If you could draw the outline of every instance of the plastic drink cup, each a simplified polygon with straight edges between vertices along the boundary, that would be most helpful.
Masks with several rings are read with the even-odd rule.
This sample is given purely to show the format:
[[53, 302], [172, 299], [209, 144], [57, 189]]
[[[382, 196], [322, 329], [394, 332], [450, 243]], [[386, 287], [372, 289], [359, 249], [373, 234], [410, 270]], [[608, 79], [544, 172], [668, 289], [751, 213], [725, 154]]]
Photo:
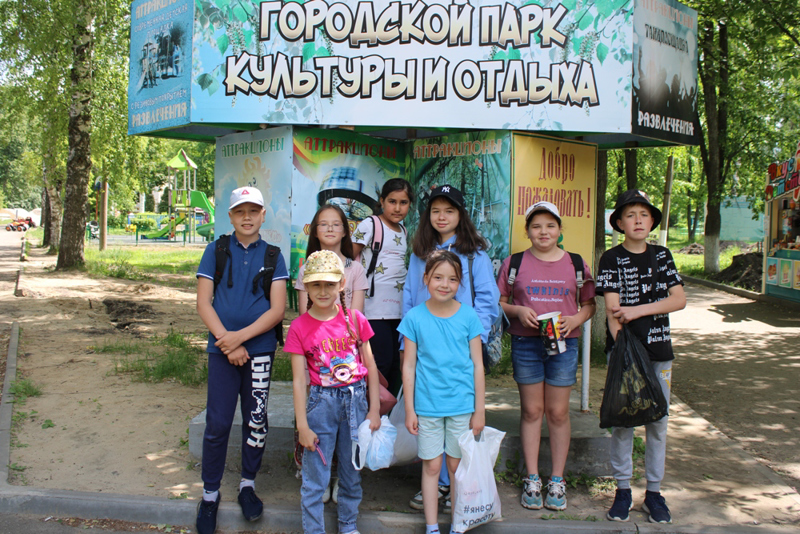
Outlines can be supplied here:
[[566, 343], [561, 333], [558, 324], [562, 315], [560, 311], [555, 311], [537, 316], [539, 322], [540, 336], [545, 346], [546, 353], [549, 355], [556, 355], [566, 351]]

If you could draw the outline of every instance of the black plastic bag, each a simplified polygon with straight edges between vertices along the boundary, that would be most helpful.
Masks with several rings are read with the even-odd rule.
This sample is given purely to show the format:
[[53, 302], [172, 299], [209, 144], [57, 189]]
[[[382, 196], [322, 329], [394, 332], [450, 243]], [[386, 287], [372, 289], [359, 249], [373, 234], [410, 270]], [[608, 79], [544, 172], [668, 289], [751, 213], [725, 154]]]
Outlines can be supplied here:
[[650, 361], [645, 347], [634, 335], [629, 326], [623, 324], [617, 338], [609, 360], [608, 368], [600, 414], [600, 428], [621, 427], [628, 428], [645, 425], [659, 420], [668, 414], [668, 405]]

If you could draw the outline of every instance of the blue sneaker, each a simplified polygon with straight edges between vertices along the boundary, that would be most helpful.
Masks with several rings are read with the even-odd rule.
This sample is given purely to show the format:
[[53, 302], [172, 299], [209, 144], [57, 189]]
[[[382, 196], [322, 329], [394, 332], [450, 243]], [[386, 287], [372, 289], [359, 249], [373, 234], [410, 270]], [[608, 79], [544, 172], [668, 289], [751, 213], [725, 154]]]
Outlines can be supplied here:
[[198, 534], [213, 534], [216, 529], [217, 523], [217, 514], [221, 499], [221, 494], [218, 494], [215, 502], [207, 501], [202, 499], [198, 505], [197, 513], [196, 526]]
[[643, 511], [649, 514], [649, 521], [653, 523], [672, 523], [671, 515], [663, 497], [660, 492], [656, 492], [646, 491], [643, 507]]
[[245, 519], [252, 522], [257, 520], [261, 517], [263, 510], [263, 503], [256, 495], [253, 488], [249, 486], [245, 486], [240, 491], [238, 497], [238, 501]]
[[541, 480], [538, 474], [529, 475], [524, 481], [523, 491], [521, 497], [521, 504], [524, 508], [536, 510], [541, 509], [543, 504], [542, 496], [541, 492], [542, 484]]
[[547, 495], [544, 502], [544, 507], [551, 510], [560, 511], [565, 510], [567, 506], [566, 493], [566, 484], [563, 477], [551, 477], [551, 479], [547, 486]]
[[630, 520], [629, 512], [632, 507], [632, 494], [631, 489], [617, 489], [614, 502], [607, 514], [607, 519], [614, 521], [626, 522]]

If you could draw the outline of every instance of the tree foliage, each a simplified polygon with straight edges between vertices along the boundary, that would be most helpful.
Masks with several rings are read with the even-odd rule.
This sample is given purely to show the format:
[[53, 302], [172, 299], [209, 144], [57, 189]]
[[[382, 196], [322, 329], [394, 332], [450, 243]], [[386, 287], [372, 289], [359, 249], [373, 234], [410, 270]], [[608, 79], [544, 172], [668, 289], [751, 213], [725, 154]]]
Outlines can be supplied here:
[[769, 0], [762, 2], [732, 3], [719, 0], [701, 0], [691, 3], [699, 12], [698, 34], [701, 121], [703, 134], [701, 156], [708, 191], [705, 236], [706, 253], [704, 263], [706, 272], [719, 272], [720, 207], [725, 196], [746, 194], [754, 207], [760, 207], [767, 166], [778, 154], [791, 146], [800, 133], [797, 121], [800, 93], [798, 80], [800, 60], [800, 9], [795, 1]]

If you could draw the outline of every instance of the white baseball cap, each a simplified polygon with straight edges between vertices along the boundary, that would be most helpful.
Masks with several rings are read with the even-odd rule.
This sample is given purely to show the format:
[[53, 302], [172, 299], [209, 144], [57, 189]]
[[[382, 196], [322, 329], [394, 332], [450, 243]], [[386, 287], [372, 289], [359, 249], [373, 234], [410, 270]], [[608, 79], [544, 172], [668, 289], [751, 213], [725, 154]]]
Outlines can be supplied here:
[[561, 222], [560, 214], [557, 207], [553, 204], [549, 202], [545, 201], [540, 201], [528, 207], [525, 213], [525, 217], [526, 223], [530, 221], [530, 219], [535, 213], [542, 212], [547, 212], [554, 216], [557, 220], [560, 226]]
[[259, 189], [252, 187], [242, 187], [234, 190], [231, 193], [229, 210], [231, 210], [237, 206], [244, 203], [253, 203], [264, 208], [264, 203], [262, 194]]

